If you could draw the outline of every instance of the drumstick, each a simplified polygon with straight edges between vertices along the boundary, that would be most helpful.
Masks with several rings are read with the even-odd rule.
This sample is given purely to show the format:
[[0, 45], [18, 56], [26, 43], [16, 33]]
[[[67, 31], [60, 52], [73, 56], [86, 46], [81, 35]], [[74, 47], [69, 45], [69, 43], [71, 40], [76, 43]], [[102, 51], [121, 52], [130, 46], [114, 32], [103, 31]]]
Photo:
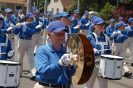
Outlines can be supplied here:
[[102, 50], [97, 50], [100, 51], [110, 50], [112, 49], [104, 49]]
[[1, 54], [7, 54], [5, 53], [0, 53]]

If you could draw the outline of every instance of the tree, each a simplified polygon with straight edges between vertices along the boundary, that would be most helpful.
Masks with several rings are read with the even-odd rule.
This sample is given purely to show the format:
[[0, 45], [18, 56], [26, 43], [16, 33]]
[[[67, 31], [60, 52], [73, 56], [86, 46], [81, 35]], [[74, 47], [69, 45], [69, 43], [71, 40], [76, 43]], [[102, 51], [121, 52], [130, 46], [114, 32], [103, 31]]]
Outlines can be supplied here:
[[[104, 7], [99, 14], [100, 14], [100, 18], [101, 17], [106, 21], [110, 20], [109, 19], [113, 17], [113, 14], [112, 13], [114, 12], [115, 6], [109, 5], [111, 4], [107, 1]], [[107, 23], [108, 23], [108, 22], [107, 21]]]

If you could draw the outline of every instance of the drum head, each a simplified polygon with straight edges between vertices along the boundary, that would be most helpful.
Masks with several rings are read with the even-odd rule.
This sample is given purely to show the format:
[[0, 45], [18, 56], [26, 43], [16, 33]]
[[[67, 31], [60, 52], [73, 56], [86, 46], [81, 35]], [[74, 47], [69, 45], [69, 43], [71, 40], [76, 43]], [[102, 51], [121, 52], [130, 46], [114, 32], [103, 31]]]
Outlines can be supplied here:
[[66, 43], [65, 48], [68, 53], [72, 53], [73, 55], [76, 54], [78, 55], [78, 59], [76, 65], [77, 66], [75, 75], [72, 78], [72, 82], [73, 86], [75, 84], [82, 84], [86, 83], [89, 79], [93, 71], [94, 65], [95, 64], [94, 57], [94, 52], [91, 44], [89, 40], [85, 35], [81, 34], [72, 34], [68, 39]]

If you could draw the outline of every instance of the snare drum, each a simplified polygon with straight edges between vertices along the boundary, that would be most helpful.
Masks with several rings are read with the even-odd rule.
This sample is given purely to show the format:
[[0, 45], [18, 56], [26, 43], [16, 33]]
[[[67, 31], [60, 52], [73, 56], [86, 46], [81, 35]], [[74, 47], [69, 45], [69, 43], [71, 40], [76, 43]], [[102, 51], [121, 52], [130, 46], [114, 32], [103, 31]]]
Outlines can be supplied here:
[[20, 73], [20, 63], [18, 62], [12, 61], [0, 60], [0, 86], [5, 87], [17, 87], [19, 85]]
[[107, 79], [116, 80], [120, 80], [122, 77], [122, 71], [123, 61], [123, 57], [116, 56], [112, 55], [101, 55], [100, 58], [100, 62], [98, 75], [103, 78]]

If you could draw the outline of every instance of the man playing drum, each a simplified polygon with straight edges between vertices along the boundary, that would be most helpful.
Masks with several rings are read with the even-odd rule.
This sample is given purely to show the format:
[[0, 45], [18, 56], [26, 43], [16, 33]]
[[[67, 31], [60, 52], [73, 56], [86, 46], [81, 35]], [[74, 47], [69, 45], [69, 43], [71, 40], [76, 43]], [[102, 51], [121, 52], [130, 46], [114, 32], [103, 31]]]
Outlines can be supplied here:
[[[36, 75], [36, 80], [39, 81], [35, 84], [34, 88], [70, 88], [71, 77], [75, 74], [76, 68], [76, 66], [75, 65], [71, 66], [70, 64], [70, 60], [69, 55], [71, 54], [65, 54], [66, 52], [63, 45], [65, 38], [65, 32], [68, 30], [65, 27], [62, 22], [57, 20], [52, 22], [48, 25], [48, 30], [47, 35], [48, 33], [48, 38], [45, 45], [39, 47], [37, 50], [35, 58], [35, 62], [37, 70]], [[77, 56], [76, 55], [74, 60], [76, 63], [77, 57]]]

